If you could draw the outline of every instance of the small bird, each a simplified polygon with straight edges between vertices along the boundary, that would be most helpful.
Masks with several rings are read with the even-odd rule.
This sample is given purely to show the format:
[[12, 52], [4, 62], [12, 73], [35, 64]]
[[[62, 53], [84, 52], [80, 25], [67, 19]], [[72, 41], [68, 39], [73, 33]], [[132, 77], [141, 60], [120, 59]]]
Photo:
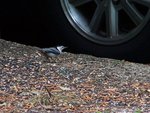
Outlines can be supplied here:
[[62, 46], [55, 46], [57, 47], [44, 48], [41, 49], [43, 53], [44, 52], [47, 56], [56, 56], [62, 54], [63, 50], [68, 47]]

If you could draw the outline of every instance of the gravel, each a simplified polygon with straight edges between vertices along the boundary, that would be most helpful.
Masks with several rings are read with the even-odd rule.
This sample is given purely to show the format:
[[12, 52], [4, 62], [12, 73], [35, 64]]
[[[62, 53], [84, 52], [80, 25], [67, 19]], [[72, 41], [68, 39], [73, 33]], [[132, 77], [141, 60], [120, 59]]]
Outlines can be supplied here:
[[[79, 112], [94, 112], [110, 110], [110, 112], [122, 112], [126, 113], [131, 112], [150, 112], [150, 66], [144, 64], [134, 63], [122, 60], [118, 60], [105, 58], [100, 58], [88, 55], [67, 53], [64, 52], [63, 54], [56, 57], [48, 57], [40, 51], [39, 47], [34, 47], [3, 40], [4, 39], [0, 39], [0, 96], [0, 109], [2, 113], [9, 112], [19, 113], [20, 112], [36, 113], [40, 112], [47, 113], [56, 110], [66, 112], [73, 111]], [[55, 98], [56, 102], [54, 101], [43, 105], [43, 100], [41, 103], [41, 98], [43, 99], [43, 97], [48, 98], [47, 100], [51, 99], [51, 95], [57, 97], [61, 95], [61, 99]], [[67, 100], [63, 100], [62, 96], [76, 94], [77, 102], [71, 103], [73, 99]], [[90, 93], [87, 95], [91, 95], [92, 99], [87, 102], [87, 98], [82, 97], [83, 89]], [[74, 107], [68, 108], [64, 109], [64, 106], [70, 106]], [[48, 91], [49, 87], [55, 89]], [[104, 93], [107, 98], [110, 99], [104, 99]], [[91, 111], [92, 107], [95, 111]], [[59, 105], [58, 103], [63, 103], [63, 104]], [[76, 109], [74, 111], [70, 108]], [[96, 106], [100, 103], [99, 107]], [[67, 89], [70, 92], [66, 92]], [[48, 110], [47, 107], [51, 107]], [[75, 107], [78, 105], [79, 107]]]

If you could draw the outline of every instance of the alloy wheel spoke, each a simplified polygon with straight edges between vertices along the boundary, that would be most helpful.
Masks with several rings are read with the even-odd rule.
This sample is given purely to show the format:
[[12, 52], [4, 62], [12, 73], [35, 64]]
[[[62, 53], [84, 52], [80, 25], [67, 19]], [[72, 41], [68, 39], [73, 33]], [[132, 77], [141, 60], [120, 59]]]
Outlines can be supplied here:
[[137, 9], [127, 0], [122, 0], [121, 3], [122, 6], [125, 11], [133, 22], [137, 25], [138, 25], [142, 22], [143, 18], [143, 17]]
[[69, 0], [70, 3], [74, 5], [73, 6], [77, 7], [85, 4], [93, 0]]
[[94, 0], [97, 5], [101, 4], [102, 1], [98, 0]]
[[92, 32], [97, 32], [98, 28], [99, 28], [102, 16], [103, 15], [106, 8], [105, 5], [106, 1], [101, 2], [99, 5], [98, 5], [94, 14], [91, 20], [90, 25], [89, 25]]
[[118, 33], [118, 11], [115, 7], [115, 6], [112, 1], [109, 1], [106, 12], [106, 25], [107, 35], [111, 38], [117, 37]]

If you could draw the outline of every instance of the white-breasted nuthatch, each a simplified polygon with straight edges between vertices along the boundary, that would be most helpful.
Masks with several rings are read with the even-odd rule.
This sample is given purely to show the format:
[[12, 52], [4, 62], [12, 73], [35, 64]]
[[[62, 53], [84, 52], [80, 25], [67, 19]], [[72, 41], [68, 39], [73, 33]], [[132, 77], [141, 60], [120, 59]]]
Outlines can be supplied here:
[[63, 50], [68, 47], [62, 46], [55, 46], [57, 47], [44, 48], [41, 49], [43, 53], [44, 52], [46, 55], [51, 56], [56, 56], [62, 54]]

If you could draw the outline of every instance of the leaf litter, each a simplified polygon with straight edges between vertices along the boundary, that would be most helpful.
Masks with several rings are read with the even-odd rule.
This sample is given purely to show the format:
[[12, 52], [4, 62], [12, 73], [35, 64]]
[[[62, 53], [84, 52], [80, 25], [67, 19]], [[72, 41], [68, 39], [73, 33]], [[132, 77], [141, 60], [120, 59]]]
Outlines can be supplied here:
[[141, 64], [118, 60], [103, 58], [99, 58], [88, 55], [78, 54], [65, 53], [57, 57], [49, 57], [49, 58], [40, 52], [38, 48], [36, 47], [27, 46], [16, 43], [3, 40], [0, 40], [0, 104], [0, 112], [5, 113], [19, 113], [23, 112], [30, 113], [74, 113], [117, 113], [135, 113], [139, 112], [148, 113], [150, 112], [150, 66], [148, 65]]

